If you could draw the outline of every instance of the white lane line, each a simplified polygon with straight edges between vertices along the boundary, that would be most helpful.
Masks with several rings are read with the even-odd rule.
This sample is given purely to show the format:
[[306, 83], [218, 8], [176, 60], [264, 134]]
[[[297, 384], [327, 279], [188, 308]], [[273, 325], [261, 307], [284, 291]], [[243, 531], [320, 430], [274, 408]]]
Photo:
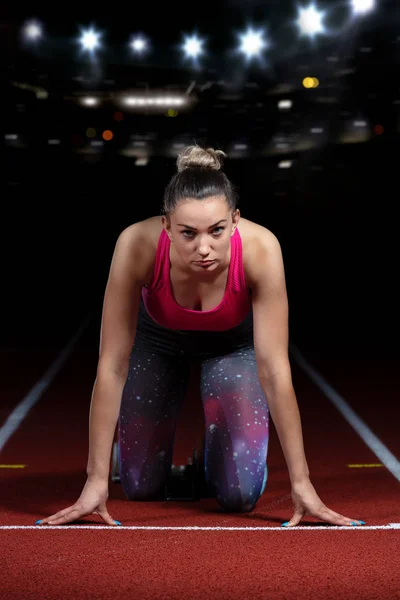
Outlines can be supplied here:
[[70, 341], [61, 352], [50, 367], [44, 374], [42, 378], [38, 381], [21, 402], [16, 406], [3, 425], [0, 430], [0, 452], [17, 429], [30, 410], [39, 399], [43, 393], [52, 382], [57, 374], [61, 369], [76, 343], [91, 320], [91, 316], [84, 321]]
[[334, 530], [339, 531], [383, 530], [400, 529], [400, 523], [391, 523], [387, 525], [373, 526], [362, 525], [364, 526], [334, 526], [330, 525], [322, 526], [315, 526], [277, 527], [225, 527], [179, 526], [129, 526], [87, 525], [75, 526], [62, 525], [56, 526], [51, 525], [23, 526], [0, 526], [0, 530], [29, 530], [33, 529], [40, 530], [68, 530], [72, 529], [111, 530], [163, 530], [176, 531], [180, 530], [187, 531], [279, 531], [291, 530], [298, 531], [311, 531], [315, 530], [328, 531]]
[[304, 370], [344, 417], [349, 424], [354, 428], [364, 442], [379, 459], [398, 481], [400, 481], [400, 462], [390, 451], [377, 437], [366, 424], [354, 411], [347, 403], [305, 359], [297, 348], [293, 344], [289, 344], [290, 351], [300, 367]]

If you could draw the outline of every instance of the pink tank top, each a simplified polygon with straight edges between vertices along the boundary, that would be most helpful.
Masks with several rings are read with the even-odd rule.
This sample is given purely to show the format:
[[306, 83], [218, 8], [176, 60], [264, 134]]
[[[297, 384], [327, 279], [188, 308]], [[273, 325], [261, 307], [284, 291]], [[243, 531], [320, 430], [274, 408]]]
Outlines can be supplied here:
[[198, 311], [182, 307], [175, 300], [173, 296], [170, 281], [170, 262], [169, 258], [170, 240], [163, 228], [158, 243], [152, 281], [149, 285], [142, 288], [142, 295], [145, 306], [150, 316], [160, 325], [170, 329], [185, 330], [205, 330], [222, 331], [230, 329], [240, 324], [246, 317], [252, 306], [251, 291], [246, 288], [242, 257], [242, 241], [237, 227], [231, 239], [231, 256], [225, 293], [221, 303], [213, 309], [206, 311]]

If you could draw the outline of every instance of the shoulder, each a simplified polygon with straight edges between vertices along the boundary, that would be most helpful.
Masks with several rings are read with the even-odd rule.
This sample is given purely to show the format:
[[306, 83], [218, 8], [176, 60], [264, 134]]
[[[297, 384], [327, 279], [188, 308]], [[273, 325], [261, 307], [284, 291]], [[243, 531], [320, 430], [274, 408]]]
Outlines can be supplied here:
[[268, 271], [272, 266], [282, 262], [282, 254], [280, 242], [275, 234], [267, 228], [261, 225], [247, 219], [241, 218], [238, 225], [239, 232], [242, 239], [243, 255], [243, 262], [246, 281], [249, 287], [253, 288], [259, 283], [260, 278], [264, 277]]
[[161, 217], [155, 216], [136, 222], [122, 230], [119, 235], [116, 244], [116, 250], [131, 258], [131, 263], [135, 271], [135, 275], [145, 283], [151, 274], [154, 264], [158, 240], [163, 227]]

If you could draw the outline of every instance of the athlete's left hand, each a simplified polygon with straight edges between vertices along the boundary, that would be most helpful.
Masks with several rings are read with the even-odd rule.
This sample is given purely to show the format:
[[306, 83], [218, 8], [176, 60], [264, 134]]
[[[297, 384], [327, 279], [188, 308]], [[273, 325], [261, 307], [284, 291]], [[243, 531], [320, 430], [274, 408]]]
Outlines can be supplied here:
[[309, 515], [333, 525], [340, 526], [346, 526], [365, 525], [365, 522], [356, 519], [348, 518], [328, 508], [321, 500], [318, 496], [310, 480], [306, 478], [305, 482], [293, 484], [291, 493], [294, 507], [294, 514], [290, 521], [285, 524], [286, 527], [296, 527], [305, 515]]

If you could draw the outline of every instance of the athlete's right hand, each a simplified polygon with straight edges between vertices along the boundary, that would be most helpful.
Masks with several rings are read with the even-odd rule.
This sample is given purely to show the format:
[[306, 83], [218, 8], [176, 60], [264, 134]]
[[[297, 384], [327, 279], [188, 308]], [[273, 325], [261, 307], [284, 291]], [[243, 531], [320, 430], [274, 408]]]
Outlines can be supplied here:
[[88, 478], [80, 496], [75, 504], [60, 511], [42, 520], [38, 525], [61, 525], [76, 521], [85, 516], [92, 514], [97, 514], [104, 520], [106, 524], [113, 526], [118, 526], [118, 524], [110, 515], [107, 510], [106, 505], [108, 498], [108, 481], [95, 480]]

